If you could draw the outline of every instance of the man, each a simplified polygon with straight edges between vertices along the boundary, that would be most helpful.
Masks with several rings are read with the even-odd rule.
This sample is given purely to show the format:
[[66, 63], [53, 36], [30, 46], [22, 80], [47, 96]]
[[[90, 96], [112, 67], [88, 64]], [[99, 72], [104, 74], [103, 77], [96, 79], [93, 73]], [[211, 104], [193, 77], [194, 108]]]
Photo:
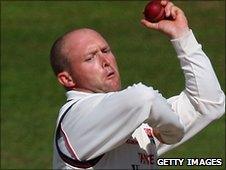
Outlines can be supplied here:
[[54, 150], [53, 169], [155, 169], [157, 156], [162, 154], [189, 139], [214, 120], [220, 117], [224, 114], [224, 108], [225, 98], [208, 58], [203, 52], [188, 26], [186, 18], [182, 10], [167, 1], [161, 1], [167, 16], [171, 16], [173, 20], [163, 20], [158, 23], [151, 23], [145, 20], [140, 21], [148, 28], [159, 30], [169, 36], [176, 51], [185, 75], [185, 90], [179, 95], [166, 100], [155, 90], [140, 83], [121, 90], [120, 78], [115, 58], [111, 51], [109, 46], [102, 36], [94, 30], [88, 29], [80, 29], [69, 32], [57, 39], [51, 50], [51, 65], [59, 81], [67, 91], [67, 101], [60, 111], [57, 123], [54, 142]]

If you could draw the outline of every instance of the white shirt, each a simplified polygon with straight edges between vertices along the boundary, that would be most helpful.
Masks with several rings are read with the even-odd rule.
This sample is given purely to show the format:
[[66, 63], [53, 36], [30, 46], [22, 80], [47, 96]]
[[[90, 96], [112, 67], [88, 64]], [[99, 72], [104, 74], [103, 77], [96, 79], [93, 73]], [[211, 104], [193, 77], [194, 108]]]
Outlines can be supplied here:
[[[177, 96], [172, 97], [167, 100], [162, 97], [157, 91], [140, 83], [127, 88], [119, 92], [101, 93], [89, 93], [74, 91], [67, 92], [67, 98], [68, 102], [61, 108], [57, 122], [57, 127], [61, 117], [70, 106], [72, 106], [65, 115], [61, 123], [61, 135], [57, 141], [60, 150], [69, 157], [81, 161], [91, 160], [102, 155], [95, 165], [85, 168], [94, 169], [156, 169], [156, 157], [181, 144], [193, 136], [215, 119], [219, 118], [224, 114], [225, 96], [221, 89], [213, 69], [209, 60], [202, 50], [200, 44], [198, 44], [191, 30], [188, 34], [178, 39], [171, 40], [180, 61], [181, 67], [185, 76], [185, 90]], [[76, 168], [63, 161], [59, 155], [54, 141], [54, 148], [53, 169], [67, 169]], [[152, 128], [158, 129], [164, 142], [172, 145], [161, 144], [153, 135]], [[73, 106], [70, 105], [76, 102]]]

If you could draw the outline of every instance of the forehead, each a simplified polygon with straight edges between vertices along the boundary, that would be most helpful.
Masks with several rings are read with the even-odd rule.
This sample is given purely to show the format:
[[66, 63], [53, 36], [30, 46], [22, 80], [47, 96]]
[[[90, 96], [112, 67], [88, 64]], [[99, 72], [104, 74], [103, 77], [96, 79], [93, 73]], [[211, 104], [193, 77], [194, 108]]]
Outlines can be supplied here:
[[98, 33], [94, 31], [80, 31], [76, 32], [76, 31], [71, 33], [65, 37], [65, 50], [71, 55], [76, 56], [80, 56], [85, 54], [90, 50], [97, 48], [101, 48], [108, 45], [104, 38]]

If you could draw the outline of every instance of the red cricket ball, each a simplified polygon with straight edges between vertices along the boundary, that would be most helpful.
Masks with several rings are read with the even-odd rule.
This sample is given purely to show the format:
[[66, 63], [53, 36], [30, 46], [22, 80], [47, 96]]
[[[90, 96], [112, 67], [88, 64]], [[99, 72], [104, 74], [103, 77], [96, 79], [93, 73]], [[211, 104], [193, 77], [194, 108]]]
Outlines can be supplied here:
[[153, 0], [151, 1], [146, 5], [143, 13], [145, 17], [145, 19], [149, 21], [154, 23], [155, 22], [159, 22], [159, 21], [164, 19], [165, 17], [165, 13], [164, 8], [161, 4], [161, 1], [159, 0]]

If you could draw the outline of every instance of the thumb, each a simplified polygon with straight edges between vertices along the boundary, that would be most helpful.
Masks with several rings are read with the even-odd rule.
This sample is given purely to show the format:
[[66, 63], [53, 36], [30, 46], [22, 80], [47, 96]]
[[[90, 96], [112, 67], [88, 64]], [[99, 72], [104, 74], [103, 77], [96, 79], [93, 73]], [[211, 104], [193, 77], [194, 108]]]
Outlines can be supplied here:
[[159, 30], [159, 24], [157, 23], [153, 23], [146, 21], [148, 20], [143, 19], [142, 18], [141, 23], [148, 28], [155, 29], [155, 30]]

